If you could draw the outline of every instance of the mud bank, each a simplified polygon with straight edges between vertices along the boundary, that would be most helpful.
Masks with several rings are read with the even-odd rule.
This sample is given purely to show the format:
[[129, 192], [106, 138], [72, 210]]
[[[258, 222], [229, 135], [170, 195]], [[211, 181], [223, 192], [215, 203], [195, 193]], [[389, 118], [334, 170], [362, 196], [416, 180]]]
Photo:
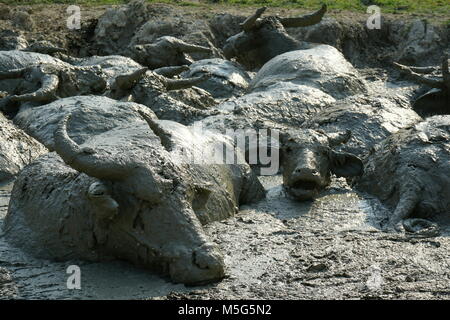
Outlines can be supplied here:
[[[439, 221], [442, 231], [438, 238], [416, 238], [400, 233], [380, 231], [380, 224], [388, 215], [387, 209], [374, 198], [352, 190], [343, 179], [334, 179], [331, 185], [314, 201], [300, 203], [292, 200], [283, 192], [281, 176], [259, 177], [268, 193], [267, 198], [251, 206], [242, 206], [236, 216], [221, 222], [215, 222], [205, 227], [206, 233], [218, 246], [225, 258], [226, 278], [218, 283], [197, 287], [176, 285], [160, 277], [121, 261], [98, 263], [79, 261], [57, 262], [33, 258], [6, 242], [4, 236], [0, 233], [0, 299], [273, 299], [448, 299], [450, 292], [449, 250], [450, 220]], [[368, 83], [368, 94], [381, 94], [387, 98], [412, 99], [422, 91], [417, 85], [399, 80], [389, 63], [402, 56], [405, 63], [424, 57], [419, 64], [434, 64], [441, 53], [449, 50], [449, 28], [435, 21], [431, 26], [412, 16], [386, 16], [386, 28], [375, 34], [364, 31], [365, 14], [334, 13], [321, 24], [302, 30], [289, 30], [290, 34], [299, 39], [332, 44], [342, 51], [355, 66]], [[82, 32], [70, 32], [65, 28], [66, 6], [54, 6], [18, 7], [13, 10], [28, 11], [35, 23], [32, 28], [13, 24], [10, 20], [0, 20], [0, 28], [20, 31], [27, 40], [40, 38], [40, 34], [47, 34], [46, 39], [68, 48], [71, 53], [81, 56], [96, 53], [90, 42], [95, 21], [104, 11], [105, 7], [83, 8]], [[155, 5], [155, 12], [171, 12], [177, 20], [199, 21], [203, 27], [218, 13], [224, 13], [224, 8], [183, 8]], [[218, 28], [204, 29], [207, 39], [218, 46], [235, 31], [231, 25], [218, 32]], [[66, 285], [68, 277], [66, 270], [69, 265], [78, 265], [81, 269], [81, 290], [69, 290]], [[11, 183], [0, 186], [0, 231], [7, 210], [12, 187]], [[229, 21], [239, 21], [253, 9], [227, 9]], [[274, 8], [271, 13], [283, 15], [299, 13]], [[408, 56], [412, 49], [417, 48], [424, 51]]]
[[[0, 291], [2, 299], [17, 298], [36, 299], [281, 299], [447, 299], [450, 294], [449, 283], [450, 276], [448, 250], [450, 246], [450, 221], [442, 221], [443, 231], [440, 237], [425, 239], [408, 237], [402, 234], [379, 231], [379, 224], [386, 216], [385, 208], [374, 198], [352, 191], [342, 179], [335, 180], [330, 187], [314, 202], [299, 203], [286, 197], [281, 186], [282, 176], [260, 178], [268, 191], [268, 197], [256, 205], [242, 207], [238, 215], [223, 222], [216, 222], [206, 227], [206, 231], [223, 252], [227, 267], [227, 277], [219, 283], [201, 287], [188, 287], [173, 284], [164, 279], [123, 262], [93, 263], [74, 261], [61, 263], [31, 258], [19, 250], [10, 246], [0, 236]], [[68, 290], [66, 268], [73, 263], [81, 267], [81, 290]], [[0, 189], [1, 217], [4, 217], [11, 184]]]
[[[381, 29], [368, 30], [365, 26], [370, 15], [364, 12], [332, 11], [328, 12], [321, 23], [310, 27], [298, 28], [288, 28], [288, 33], [298, 40], [329, 44], [339, 49], [351, 63], [358, 67], [390, 64], [393, 60], [414, 65], [424, 65], [438, 63], [442, 53], [449, 50], [450, 38], [450, 26], [446, 15], [389, 14], [382, 12]], [[68, 30], [67, 25], [67, 5], [9, 6], [0, 17], [0, 30], [9, 30], [23, 34], [25, 40], [48, 40], [59, 46], [67, 48], [70, 54], [81, 56], [101, 54], [104, 50], [93, 44], [94, 31], [99, 18], [110, 6], [81, 6], [81, 30]], [[149, 15], [154, 22], [143, 28], [133, 41], [151, 41], [145, 34], [152, 33], [152, 37], [170, 35], [180, 37], [189, 42], [200, 44], [211, 44], [220, 49], [228, 37], [239, 32], [239, 23], [255, 11], [253, 7], [233, 7], [218, 5], [191, 7], [160, 4], [152, 4]], [[291, 16], [305, 14], [307, 10], [297, 9], [269, 8], [268, 15]], [[133, 35], [128, 35], [130, 41]], [[27, 17], [19, 19], [15, 17]]]

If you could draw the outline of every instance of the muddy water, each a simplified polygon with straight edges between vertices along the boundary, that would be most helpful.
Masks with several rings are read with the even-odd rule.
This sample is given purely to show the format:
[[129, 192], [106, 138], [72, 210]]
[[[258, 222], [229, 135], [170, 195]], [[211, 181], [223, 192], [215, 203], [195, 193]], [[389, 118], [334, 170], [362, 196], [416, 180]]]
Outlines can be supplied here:
[[[381, 232], [378, 224], [386, 217], [387, 211], [377, 200], [352, 191], [343, 179], [336, 179], [328, 189], [315, 201], [299, 203], [288, 198], [281, 187], [282, 176], [260, 177], [268, 192], [266, 199], [252, 206], [243, 206], [238, 215], [226, 221], [213, 223], [206, 227], [208, 235], [221, 247], [227, 267], [227, 278], [218, 283], [202, 287], [188, 288], [182, 285], [174, 285], [157, 276], [123, 262], [91, 263], [78, 261], [56, 262], [36, 259], [9, 245], [0, 236], [0, 294], [1, 298], [52, 299], [99, 299], [198, 298], [236, 299], [249, 298], [285, 299], [326, 298], [446, 298], [450, 293], [449, 283], [450, 279], [448, 250], [449, 242], [446, 237], [427, 239], [409, 239], [402, 234]], [[81, 290], [68, 290], [66, 269], [71, 263], [81, 267]], [[11, 184], [0, 187], [0, 227], [6, 212], [11, 188]]]
[[[49, 299], [174, 299], [178, 298], [255, 299], [362, 299], [385, 298], [420, 299], [446, 299], [450, 297], [450, 258], [448, 253], [450, 246], [450, 217], [441, 219], [442, 235], [436, 238], [420, 239], [408, 237], [404, 234], [381, 231], [380, 226], [389, 213], [375, 198], [352, 191], [343, 179], [336, 179], [315, 201], [297, 202], [292, 200], [283, 193], [281, 176], [260, 178], [268, 193], [266, 199], [250, 206], [242, 206], [238, 215], [223, 222], [216, 222], [206, 226], [206, 231], [222, 250], [227, 268], [227, 278], [218, 283], [202, 287], [189, 288], [171, 283], [162, 278], [123, 262], [92, 263], [79, 261], [57, 262], [36, 259], [9, 245], [0, 233], [0, 298]], [[360, 70], [370, 83], [370, 92], [389, 96], [410, 97], [415, 87], [408, 83], [390, 83], [382, 70]], [[81, 290], [68, 290], [66, 268], [73, 263], [81, 267]], [[0, 231], [6, 214], [12, 184], [0, 186]]]
[[[448, 249], [449, 242], [447, 237], [428, 239], [411, 239], [402, 234], [382, 232], [379, 228], [380, 222], [384, 220], [388, 212], [377, 200], [351, 190], [343, 180], [335, 180], [329, 189], [313, 202], [298, 203], [286, 197], [281, 186], [281, 176], [261, 178], [268, 191], [268, 198], [254, 206], [243, 208], [238, 216], [225, 222], [212, 224], [206, 229], [220, 245], [225, 254], [230, 277], [217, 285], [191, 292], [187, 298], [276, 298], [281, 299], [392, 298], [446, 298], [450, 292], [450, 280]], [[187, 296], [174, 294], [170, 297]]]

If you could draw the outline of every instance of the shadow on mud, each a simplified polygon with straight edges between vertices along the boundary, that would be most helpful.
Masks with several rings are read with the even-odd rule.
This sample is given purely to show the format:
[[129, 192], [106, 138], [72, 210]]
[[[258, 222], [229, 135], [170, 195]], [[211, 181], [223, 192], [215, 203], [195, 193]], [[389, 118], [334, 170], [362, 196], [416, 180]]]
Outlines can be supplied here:
[[[271, 214], [272, 216], [285, 222], [297, 220], [295, 225], [314, 224], [322, 224], [324, 229], [334, 230], [338, 232], [346, 230], [362, 230], [375, 229], [381, 232], [396, 232], [388, 227], [388, 221], [392, 211], [381, 203], [377, 198], [372, 196], [349, 188], [344, 179], [334, 179], [330, 187], [320, 193], [318, 197], [312, 201], [299, 202], [292, 199], [284, 192], [282, 185], [282, 180], [281, 176], [273, 176], [269, 177], [260, 177], [263, 184], [268, 191], [266, 199], [260, 202], [255, 206], [260, 210]], [[427, 220], [438, 224], [440, 229], [440, 236], [450, 236], [450, 218], [443, 215], [438, 215]]]
[[435, 115], [450, 115], [450, 95], [441, 90], [436, 89], [432, 89], [424, 94], [418, 96], [413, 103], [412, 107], [420, 116], [425, 117], [429, 117]]

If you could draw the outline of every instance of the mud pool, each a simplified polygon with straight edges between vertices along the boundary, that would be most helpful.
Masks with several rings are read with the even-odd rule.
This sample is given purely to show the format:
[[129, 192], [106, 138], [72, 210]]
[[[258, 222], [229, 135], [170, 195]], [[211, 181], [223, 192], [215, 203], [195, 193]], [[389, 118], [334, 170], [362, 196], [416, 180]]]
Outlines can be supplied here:
[[[203, 286], [190, 287], [170, 282], [169, 278], [161, 277], [123, 261], [91, 262], [77, 260], [60, 262], [38, 259], [9, 244], [0, 232], [0, 299], [243, 299], [448, 299], [450, 294], [450, 218], [438, 218], [442, 233], [437, 237], [427, 238], [415, 237], [404, 233], [382, 230], [381, 226], [390, 213], [376, 198], [352, 189], [344, 179], [333, 178], [332, 183], [314, 201], [296, 202], [286, 195], [282, 187], [282, 176], [259, 176], [267, 192], [267, 197], [255, 204], [241, 206], [238, 215], [220, 222], [214, 222], [205, 226], [206, 235], [218, 246], [225, 259], [226, 277], [219, 282]], [[349, 15], [338, 22], [331, 20], [324, 24], [324, 29], [339, 25], [336, 39], [324, 42], [340, 48], [367, 83], [368, 95], [407, 101], [420, 94], [420, 86], [407, 81], [400, 81], [388, 66], [387, 62], [394, 54], [390, 47], [376, 46], [379, 39], [372, 41], [355, 20], [362, 18]], [[55, 43], [68, 41], [72, 54], [83, 56], [93, 52], [83, 52], [87, 39], [72, 35], [66, 39], [62, 26], [57, 31], [48, 23], [55, 13], [64, 14], [64, 8], [43, 8], [36, 32], [48, 33]], [[0, 230], [4, 224], [13, 183], [0, 185]], [[81, 290], [69, 290], [66, 283], [70, 275], [65, 272], [71, 264], [81, 268]], [[382, 43], [400, 39], [402, 24], [395, 19], [390, 19], [393, 35], [383, 33]], [[316, 40], [321, 29], [307, 31], [290, 30], [292, 34], [306, 40]], [[208, 12], [189, 12], [186, 16], [189, 21], [206, 21]], [[105, 10], [91, 8], [85, 10], [89, 19], [98, 18]], [[215, 41], [220, 43], [229, 35], [215, 34]], [[6, 30], [12, 27], [3, 19], [0, 26]], [[197, 10], [183, 8], [178, 10]]]
[[[281, 176], [260, 178], [268, 192], [267, 198], [255, 205], [242, 207], [238, 215], [226, 221], [212, 223], [206, 227], [207, 233], [217, 243], [224, 254], [228, 277], [219, 283], [201, 287], [188, 287], [174, 284], [165, 279], [121, 261], [94, 263], [82, 261], [54, 262], [34, 258], [11, 246], [0, 236], [0, 296], [4, 299], [14, 298], [25, 299], [176, 299], [180, 298], [251, 299], [272, 299], [401, 298], [416, 299], [447, 298], [449, 293], [449, 259], [447, 251], [449, 245], [450, 223], [443, 230], [441, 237], [429, 239], [408, 238], [404, 234], [388, 233], [379, 230], [379, 222], [386, 217], [383, 206], [375, 199], [352, 191], [342, 179], [338, 179], [314, 202], [299, 203], [286, 197], [281, 186]], [[67, 267], [74, 264], [81, 268], [81, 290], [67, 289], [66, 283], [69, 276], [66, 272]], [[8, 199], [12, 184], [0, 186], [0, 224], [6, 214]]]

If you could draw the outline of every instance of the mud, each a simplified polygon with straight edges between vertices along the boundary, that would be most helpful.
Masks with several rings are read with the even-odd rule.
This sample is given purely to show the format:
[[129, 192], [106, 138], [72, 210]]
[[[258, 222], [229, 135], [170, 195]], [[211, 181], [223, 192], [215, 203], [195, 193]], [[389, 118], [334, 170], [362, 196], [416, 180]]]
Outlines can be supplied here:
[[[286, 197], [281, 187], [282, 176], [261, 178], [268, 191], [268, 198], [251, 207], [242, 207], [238, 215], [223, 222], [215, 222], [206, 227], [207, 234], [218, 244], [227, 265], [227, 278], [217, 284], [195, 288], [172, 284], [166, 280], [123, 262], [93, 263], [70, 261], [62, 263], [36, 259], [11, 246], [0, 236], [0, 298], [54, 299], [302, 299], [449, 299], [450, 260], [448, 256], [450, 224], [443, 228], [441, 236], [430, 239], [407, 238], [404, 234], [382, 232], [378, 228], [387, 211], [376, 199], [351, 190], [342, 179], [337, 180], [314, 202], [298, 203]], [[66, 286], [67, 277], [66, 268], [73, 263], [81, 267], [81, 290], [68, 290]], [[9, 184], [0, 187], [0, 225], [6, 213], [8, 198], [13, 185]]]
[[[441, 236], [430, 238], [417, 238], [408, 236], [403, 233], [382, 231], [381, 226], [390, 212], [376, 198], [351, 189], [344, 180], [334, 178], [331, 184], [316, 200], [302, 203], [290, 199], [282, 190], [282, 176], [259, 177], [268, 192], [267, 198], [251, 206], [242, 206], [236, 216], [221, 222], [213, 222], [205, 227], [206, 234], [219, 248], [224, 255], [227, 277], [218, 283], [197, 287], [188, 287], [171, 283], [168, 278], [160, 277], [121, 261], [98, 263], [79, 261], [54, 262], [35, 258], [10, 245], [0, 232], [0, 299], [182, 299], [448, 299], [450, 295], [450, 258], [448, 254], [450, 246], [450, 220], [440, 219]], [[385, 66], [394, 53], [389, 46], [381, 46], [373, 53], [374, 43], [365, 46], [366, 53], [355, 50], [355, 46], [363, 42], [364, 36], [356, 31], [353, 37], [347, 37], [352, 28], [337, 29], [337, 36], [333, 40], [368, 83], [369, 94], [375, 93], [384, 97], [411, 100], [423, 90], [413, 83], [404, 81], [394, 72], [379, 68], [381, 62]], [[47, 6], [19, 7], [14, 10], [30, 10], [34, 25], [12, 25], [11, 20], [0, 20], [0, 29], [20, 30], [27, 40], [38, 38], [42, 34], [56, 45], [66, 46], [70, 52], [81, 56], [91, 53], [85, 44], [90, 35], [92, 19], [97, 18], [104, 12], [105, 7], [83, 7], [83, 33], [67, 32], [64, 18], [55, 20], [55, 16], [66, 17], [65, 6]], [[225, 9], [219, 6], [212, 8], [174, 7], [191, 20], [208, 19]], [[66, 272], [68, 265], [78, 265], [81, 269], [81, 290], [70, 290], [65, 286], [69, 275]], [[12, 182], [0, 186], [0, 230], [2, 229], [12, 188]], [[358, 25], [365, 19], [365, 14], [343, 13], [329, 14], [341, 25], [348, 22]], [[234, 15], [223, 19], [233, 21], [252, 12], [253, 8], [226, 8], [227, 12]], [[295, 36], [314, 39], [324, 27], [302, 33], [289, 32]], [[280, 15], [295, 14], [306, 10], [271, 9], [271, 13]], [[418, 17], [398, 15], [390, 18], [407, 22]], [[225, 42], [225, 35], [214, 35], [217, 43]], [[445, 17], [427, 17], [440, 21], [445, 21]], [[231, 26], [225, 32], [234, 33]], [[383, 44], [388, 43], [387, 39], [381, 39]]]

